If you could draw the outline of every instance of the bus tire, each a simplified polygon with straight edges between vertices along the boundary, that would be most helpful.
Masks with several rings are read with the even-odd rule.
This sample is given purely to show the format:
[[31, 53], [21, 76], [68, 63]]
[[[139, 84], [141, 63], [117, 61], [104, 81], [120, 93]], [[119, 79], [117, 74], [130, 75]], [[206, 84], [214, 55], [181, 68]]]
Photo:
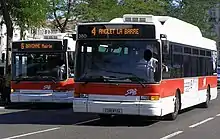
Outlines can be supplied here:
[[202, 102], [202, 107], [207, 108], [209, 107], [211, 97], [210, 92], [210, 87], [208, 86], [206, 94], [206, 100], [203, 104]]
[[170, 120], [175, 120], [176, 119], [178, 115], [180, 110], [181, 104], [180, 94], [179, 91], [177, 91], [175, 97], [174, 108], [174, 112], [166, 116], [168, 117], [165, 119]]

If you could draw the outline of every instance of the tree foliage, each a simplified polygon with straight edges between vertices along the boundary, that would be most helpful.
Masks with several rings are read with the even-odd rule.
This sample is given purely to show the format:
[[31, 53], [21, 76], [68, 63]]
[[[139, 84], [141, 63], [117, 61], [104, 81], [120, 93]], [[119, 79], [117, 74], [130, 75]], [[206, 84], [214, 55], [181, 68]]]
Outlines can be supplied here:
[[14, 25], [19, 25], [22, 30], [26, 25], [29, 26], [33, 27], [34, 26], [39, 26], [41, 25], [43, 21], [45, 21], [44, 15], [46, 15], [46, 10], [47, 5], [45, 0], [0, 0], [0, 10], [2, 14], [5, 25], [6, 23], [7, 30], [7, 34], [6, 61], [6, 72], [7, 74], [8, 66], [10, 63], [10, 55], [11, 55], [9, 50], [10, 50], [12, 44], [13, 34], [13, 29]]
[[23, 31], [27, 30], [29, 28], [35, 28], [42, 27], [45, 23], [47, 16], [46, 18], [46, 14], [48, 11], [48, 2], [44, 0], [20, 0], [19, 3], [17, 3], [12, 12], [13, 21], [16, 22], [14, 23], [20, 27], [21, 31], [20, 36], [21, 34], [21, 40], [24, 36]]
[[77, 7], [79, 12], [80, 18], [80, 20], [87, 22], [98, 21], [108, 21], [112, 19], [117, 17], [121, 17], [123, 14], [130, 13], [148, 14], [159, 15], [165, 15], [166, 13], [167, 2], [163, 0], [156, 0], [158, 1], [153, 0], [149, 0], [145, 2], [144, 0], [124, 0], [119, 2], [118, 0], [82, 0], [80, 4]]
[[[6, 19], [4, 18], [7, 28], [11, 28], [7, 26], [8, 22], [11, 22], [9, 21], [10, 19], [12, 23], [11, 27], [13, 28], [14, 25], [18, 25], [21, 29], [22, 32], [28, 28], [35, 27], [41, 27], [45, 22], [46, 18], [46, 14], [48, 11], [48, 2], [44, 0], [3, 0], [1, 6], [6, 8], [7, 8], [7, 11], [6, 11], [8, 15], [4, 14], [3, 15], [3, 17], [10, 17]], [[3, 13], [3, 8], [4, 9], [3, 7], [1, 10]]]
[[170, 6], [169, 15], [176, 17], [187, 22], [195, 25], [198, 26], [201, 30], [204, 36], [212, 39], [216, 39], [216, 36], [210, 36], [212, 25], [209, 21], [208, 9], [209, 10], [215, 6], [219, 1], [217, 0], [184, 0], [182, 1], [178, 0], [176, 5], [172, 5]]
[[49, 0], [50, 10], [48, 14], [49, 19], [52, 19], [53, 21], [53, 26], [59, 29], [61, 33], [66, 31], [67, 24], [68, 26], [69, 19], [73, 18], [73, 20], [77, 19], [78, 13], [77, 15], [76, 7], [78, 3], [78, 1], [76, 0]]

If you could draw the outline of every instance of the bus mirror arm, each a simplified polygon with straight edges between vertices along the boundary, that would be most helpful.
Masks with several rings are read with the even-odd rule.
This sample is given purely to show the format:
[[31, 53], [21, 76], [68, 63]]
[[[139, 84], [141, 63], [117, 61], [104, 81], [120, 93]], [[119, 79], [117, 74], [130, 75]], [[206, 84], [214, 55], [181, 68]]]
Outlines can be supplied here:
[[169, 41], [167, 39], [167, 35], [163, 34], [160, 34], [160, 37], [162, 45], [162, 49], [163, 53], [167, 53], [168, 55], [169, 51]]
[[169, 70], [167, 66], [163, 64], [162, 65], [163, 72], [169, 72]]
[[169, 51], [169, 42], [166, 40], [162, 40], [162, 49], [163, 53], [167, 53], [168, 55]]

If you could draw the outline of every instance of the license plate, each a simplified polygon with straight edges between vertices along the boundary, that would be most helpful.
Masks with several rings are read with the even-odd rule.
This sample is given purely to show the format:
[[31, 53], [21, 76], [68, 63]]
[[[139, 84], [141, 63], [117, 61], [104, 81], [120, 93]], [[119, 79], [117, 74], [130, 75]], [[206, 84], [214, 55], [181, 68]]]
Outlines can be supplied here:
[[121, 114], [122, 113], [122, 109], [109, 108], [105, 108], [103, 109], [104, 113], [117, 114]]
[[35, 102], [40, 102], [42, 100], [40, 99], [33, 99], [30, 101]]

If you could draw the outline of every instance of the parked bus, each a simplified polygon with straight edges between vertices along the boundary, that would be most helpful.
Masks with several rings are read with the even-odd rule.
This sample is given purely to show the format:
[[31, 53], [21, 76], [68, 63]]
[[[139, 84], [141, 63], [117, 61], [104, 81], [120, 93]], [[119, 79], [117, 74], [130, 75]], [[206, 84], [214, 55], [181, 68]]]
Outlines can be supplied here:
[[75, 34], [70, 36], [66, 33], [59, 33], [57, 34], [44, 35], [44, 39], [34, 40], [28, 40], [14, 41], [12, 44], [12, 67], [11, 98], [11, 102], [19, 102], [42, 103], [72, 103], [74, 87], [74, 66], [75, 44]]
[[[135, 14], [127, 14], [120, 18], [115, 18], [109, 22], [95, 23], [81, 23], [77, 25], [76, 57], [75, 80], [75, 90], [73, 102], [73, 112], [95, 113], [99, 114], [101, 118], [106, 118], [112, 115], [134, 115], [163, 117], [172, 120], [176, 119], [179, 111], [198, 104], [202, 104], [205, 108], [209, 106], [209, 102], [217, 97], [217, 47], [215, 41], [203, 37], [199, 28], [193, 25], [172, 17], [166, 16], [159, 16]], [[86, 53], [88, 48], [92, 49], [91, 53]]]

